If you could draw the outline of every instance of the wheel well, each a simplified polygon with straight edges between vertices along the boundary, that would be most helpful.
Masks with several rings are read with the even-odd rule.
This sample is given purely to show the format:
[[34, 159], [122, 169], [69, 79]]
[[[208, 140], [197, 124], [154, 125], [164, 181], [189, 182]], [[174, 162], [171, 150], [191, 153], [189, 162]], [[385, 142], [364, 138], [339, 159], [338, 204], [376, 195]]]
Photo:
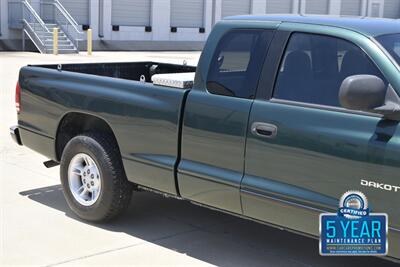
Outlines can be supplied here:
[[120, 153], [119, 147], [117, 141], [113, 132], [110, 126], [102, 119], [92, 115], [73, 112], [75, 113], [69, 113], [63, 117], [59, 125], [56, 136], [56, 143], [55, 147], [57, 160], [60, 161], [64, 149], [69, 140], [76, 136], [80, 134], [91, 132], [95, 132], [105, 134], [107, 134], [115, 143], [119, 153]]

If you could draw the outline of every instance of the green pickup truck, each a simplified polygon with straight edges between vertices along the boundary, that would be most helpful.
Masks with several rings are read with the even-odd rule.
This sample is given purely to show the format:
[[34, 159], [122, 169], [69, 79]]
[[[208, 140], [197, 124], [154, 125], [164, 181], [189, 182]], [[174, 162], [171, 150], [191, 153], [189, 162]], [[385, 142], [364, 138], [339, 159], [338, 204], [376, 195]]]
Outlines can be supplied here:
[[25, 66], [21, 69], [16, 91], [18, 126], [11, 127], [11, 135], [18, 144], [26, 146], [48, 157], [47, 167], [60, 164], [60, 174], [66, 200], [73, 211], [81, 218], [92, 221], [104, 221], [115, 217], [128, 206], [133, 190], [147, 189], [271, 225], [315, 237], [319, 235], [319, 213], [336, 212], [340, 195], [349, 190], [361, 190], [368, 198], [372, 211], [387, 213], [389, 217], [389, 258], [400, 258], [400, 101], [400, 20], [287, 15], [266, 16], [234, 16], [217, 23], [207, 41], [197, 67], [151, 62], [48, 65]]

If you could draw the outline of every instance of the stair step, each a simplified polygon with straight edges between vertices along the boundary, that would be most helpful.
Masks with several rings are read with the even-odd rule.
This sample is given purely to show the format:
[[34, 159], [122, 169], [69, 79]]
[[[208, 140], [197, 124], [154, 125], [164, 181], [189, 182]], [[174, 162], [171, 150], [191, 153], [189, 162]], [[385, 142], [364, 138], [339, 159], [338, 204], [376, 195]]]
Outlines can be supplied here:
[[[53, 36], [53, 33], [46, 32], [42, 31], [34, 31], [39, 35]], [[66, 36], [65, 33], [61, 32], [60, 32], [59, 31], [58, 36], [64, 36], [62, 37]]]
[[[72, 45], [60, 45], [59, 44], [58, 49], [74, 49], [74, 46]], [[46, 48], [51, 49], [54, 47], [51, 45], [46, 45], [45, 44]]]
[[[58, 26], [58, 24], [50, 23], [44, 23], [44, 25], [49, 26]], [[39, 23], [28, 23], [31, 25], [42, 25]]]
[[[40, 33], [54, 34], [53, 33], [53, 29], [49, 29], [49, 32], [42, 30], [35, 30], [35, 32]], [[59, 30], [58, 29], [58, 34], [65, 34], [63, 31]]]
[[[76, 48], [72, 45], [60, 45], [59, 44], [58, 49], [74, 49]], [[48, 49], [53, 49], [53, 45], [51, 45], [45, 44], [44, 46]]]
[[[58, 39], [58, 43], [60, 44], [64, 44], [67, 43], [72, 44], [72, 42], [70, 40], [66, 39]], [[53, 43], [53, 40], [51, 39], [41, 39], [43, 43]]]
[[[43, 40], [53, 40], [53, 35], [45, 35], [37, 34], [38, 37]], [[61, 36], [59, 35], [57, 39], [60, 40], [68, 40], [67, 36]]]
[[[39, 24], [28, 24], [32, 27], [36, 27], [38, 29], [45, 29]], [[58, 25], [52, 26], [44, 25], [48, 28], [56, 28], [60, 29], [60, 27], [56, 26]]]
[[[44, 38], [40, 38], [44, 41], [53, 41], [53, 36], [49, 37], [51, 36], [41, 36]], [[59, 35], [58, 40], [61, 41], [70, 41], [66, 36], [62, 36], [61, 38]]]
[[[59, 44], [64, 43], [73, 43], [70, 40], [66, 39], [67, 38], [61, 39], [59, 37], [58, 42]], [[44, 38], [40, 38], [43, 43], [53, 43], [53, 39]]]
[[[72, 42], [71, 42], [67, 40], [64, 40], [60, 41], [59, 39], [58, 44], [61, 45], [73, 45]], [[47, 40], [42, 43], [51, 45], [53, 44], [53, 40], [49, 40], [48, 42]]]
[[[78, 51], [74, 49], [59, 49], [58, 52], [60, 54], [67, 54], [78, 53]], [[53, 53], [53, 50], [52, 49], [48, 49], [47, 52], [48, 53]]]
[[[39, 26], [30, 25], [33, 29], [37, 31], [41, 31], [45, 32], [46, 30], [43, 28]], [[47, 29], [52, 33], [54, 28], [57, 28], [55, 25], [55, 27], [51, 27], [47, 26]], [[62, 29], [58, 28], [58, 32], [59, 31], [62, 31]]]
[[[38, 35], [38, 37], [42, 40], [51, 40], [51, 41], [53, 40], [53, 36], [44, 36]], [[60, 41], [69, 41], [69, 39], [65, 36], [61, 36], [60, 38], [60, 35], [57, 39]]]

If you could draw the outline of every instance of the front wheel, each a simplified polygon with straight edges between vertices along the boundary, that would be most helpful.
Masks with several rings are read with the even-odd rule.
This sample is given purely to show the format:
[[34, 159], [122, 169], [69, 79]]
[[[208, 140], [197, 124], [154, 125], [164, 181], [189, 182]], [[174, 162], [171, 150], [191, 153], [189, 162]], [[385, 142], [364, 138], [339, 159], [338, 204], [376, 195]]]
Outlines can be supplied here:
[[123, 168], [120, 153], [109, 137], [95, 134], [74, 136], [67, 144], [63, 152], [60, 167], [60, 174], [64, 195], [69, 206], [80, 218], [91, 221], [107, 221], [117, 216], [125, 210], [129, 204], [131, 197], [133, 186], [127, 179]]

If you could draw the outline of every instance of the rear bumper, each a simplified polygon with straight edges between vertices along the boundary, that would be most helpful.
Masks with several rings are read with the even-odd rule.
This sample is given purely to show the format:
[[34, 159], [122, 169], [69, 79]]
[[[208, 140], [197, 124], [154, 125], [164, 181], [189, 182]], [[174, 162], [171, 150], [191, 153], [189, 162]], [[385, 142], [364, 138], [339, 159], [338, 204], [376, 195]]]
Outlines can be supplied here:
[[14, 126], [10, 127], [10, 133], [11, 137], [18, 145], [22, 145], [22, 143], [20, 135], [19, 127], [17, 126]]

